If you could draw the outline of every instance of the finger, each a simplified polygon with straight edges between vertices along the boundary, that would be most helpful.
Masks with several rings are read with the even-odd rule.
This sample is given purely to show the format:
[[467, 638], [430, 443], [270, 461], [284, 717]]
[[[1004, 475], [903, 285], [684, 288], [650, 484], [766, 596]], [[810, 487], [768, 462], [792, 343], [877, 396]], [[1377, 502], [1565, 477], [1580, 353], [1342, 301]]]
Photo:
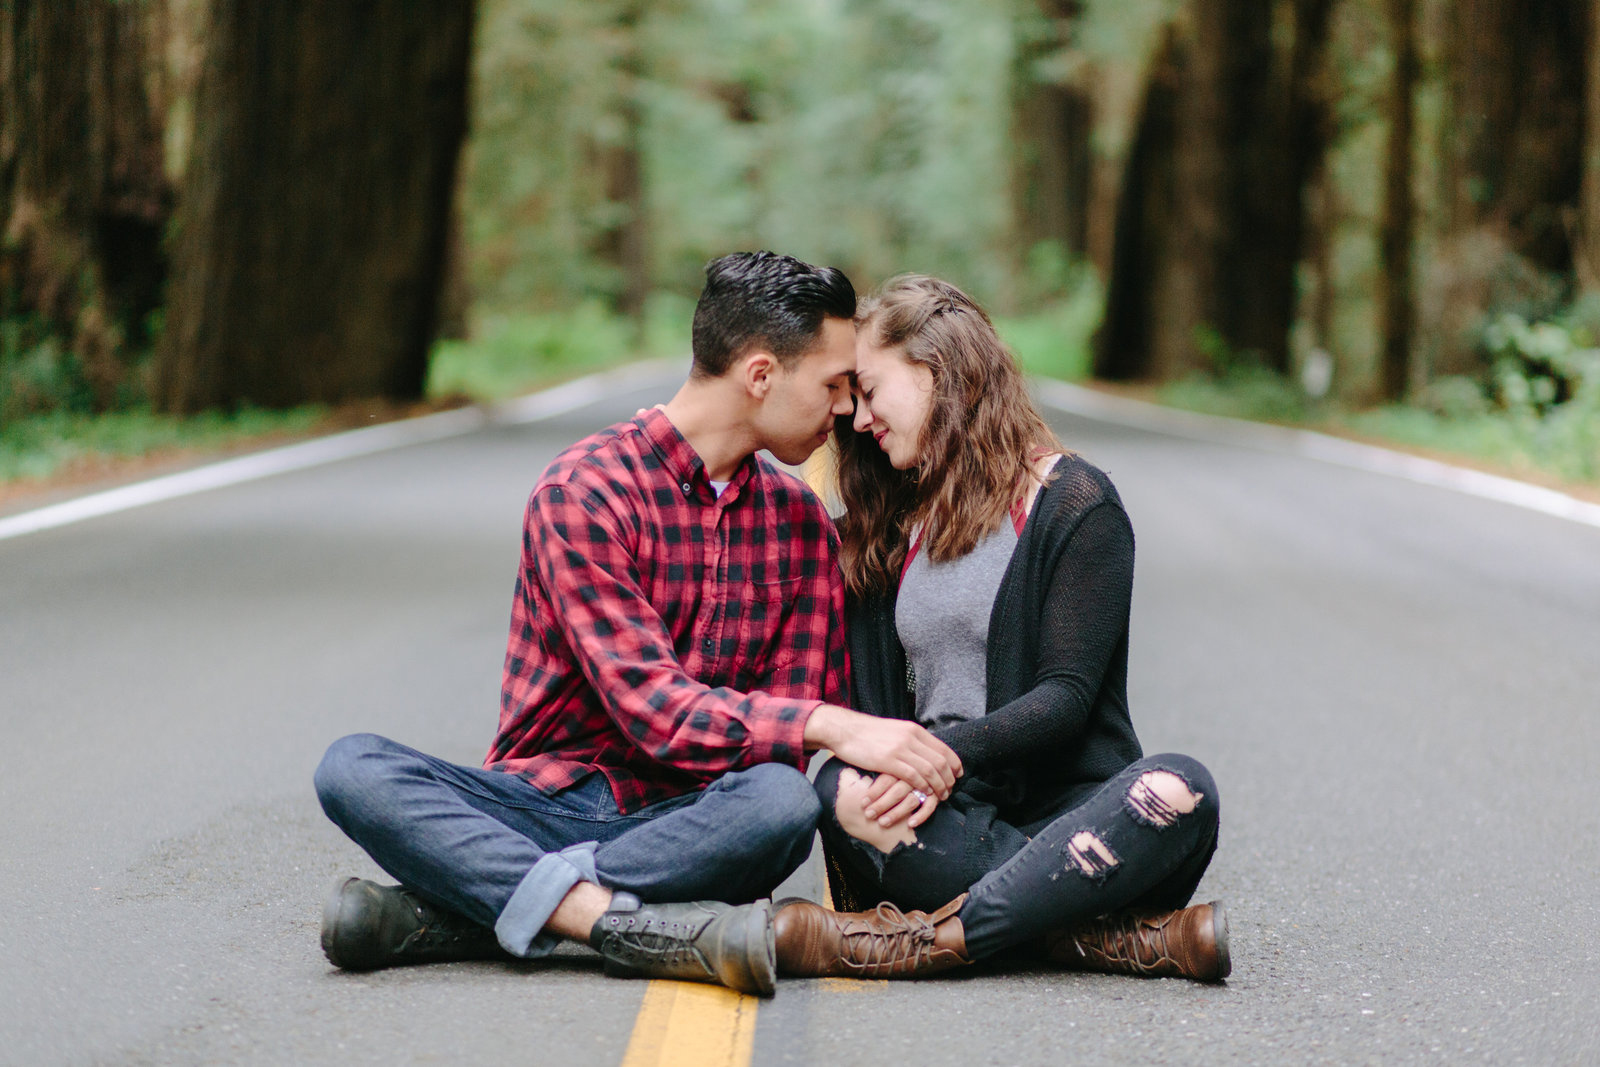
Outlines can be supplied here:
[[869, 787], [865, 797], [866, 802], [870, 803], [879, 799], [896, 784], [900, 783], [900, 779], [891, 774], [885, 773], [879, 773]]
[[936, 810], [940, 799], [931, 795], [919, 805], [919, 809], [908, 816], [907, 825], [914, 829], [926, 822]]
[[942, 741], [928, 733], [925, 738], [925, 751], [940, 778], [946, 783], [945, 797], [953, 789], [957, 778], [961, 776], [961, 765], [959, 757]]
[[920, 791], [936, 795], [943, 799], [947, 799], [954, 787], [955, 778], [948, 768], [942, 765], [935, 751], [929, 746], [926, 746], [907, 755], [907, 760], [921, 760], [926, 784], [918, 783], [917, 787]]
[[926, 797], [927, 795], [908, 791], [907, 795], [878, 819], [880, 825], [886, 828], [896, 824], [921, 808], [925, 801], [917, 799], [919, 796]]
[[906, 798], [914, 795], [912, 787], [908, 784], [895, 778], [891, 787], [884, 791], [884, 795], [878, 798], [871, 798], [870, 793], [865, 809], [865, 813], [868, 818], [876, 818], [881, 814], [891, 810]]
[[[865, 797], [864, 808], [867, 817], [873, 818], [890, 808], [911, 791], [912, 787], [894, 776], [885, 774], [880, 777]], [[878, 782], [884, 783], [882, 788], [878, 788]]]
[[937, 793], [943, 788], [941, 779], [930, 760], [913, 750], [902, 754], [900, 768], [894, 773], [914, 788], [925, 793]]

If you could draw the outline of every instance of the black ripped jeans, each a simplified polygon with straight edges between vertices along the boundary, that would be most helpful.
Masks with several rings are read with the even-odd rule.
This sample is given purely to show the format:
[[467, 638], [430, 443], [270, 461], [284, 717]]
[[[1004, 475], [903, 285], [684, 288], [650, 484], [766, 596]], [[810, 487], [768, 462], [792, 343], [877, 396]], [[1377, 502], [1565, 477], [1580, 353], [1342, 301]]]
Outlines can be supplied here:
[[[958, 792], [915, 831], [916, 843], [899, 845], [887, 854], [843, 831], [835, 811], [839, 774], [849, 766], [836, 758], [824, 765], [815, 782], [825, 810], [820, 825], [829, 852], [848, 873], [852, 887], [877, 890], [879, 897], [906, 909], [934, 910], [966, 891], [971, 895], [959, 911], [970, 956], [975, 959], [1036, 940], [1047, 931], [1126, 908], [1175, 909], [1187, 905], [1216, 848], [1219, 811], [1217, 789], [1210, 773], [1196, 760], [1180, 754], [1162, 754], [1138, 760], [1074, 806], [1018, 827], [999, 819], [994, 807]], [[1152, 771], [1166, 771], [1180, 778], [1199, 802], [1187, 813], [1167, 806], [1140, 781]]]

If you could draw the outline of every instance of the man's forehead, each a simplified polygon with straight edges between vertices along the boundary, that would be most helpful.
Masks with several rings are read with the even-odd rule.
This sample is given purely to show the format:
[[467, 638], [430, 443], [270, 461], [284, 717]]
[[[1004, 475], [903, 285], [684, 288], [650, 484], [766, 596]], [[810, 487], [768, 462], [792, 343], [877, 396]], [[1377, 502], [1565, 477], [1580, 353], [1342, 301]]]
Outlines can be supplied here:
[[855, 365], [855, 324], [850, 320], [831, 318], [824, 319], [823, 329], [817, 343], [807, 355], [806, 360], [825, 377], [831, 377], [852, 372]]

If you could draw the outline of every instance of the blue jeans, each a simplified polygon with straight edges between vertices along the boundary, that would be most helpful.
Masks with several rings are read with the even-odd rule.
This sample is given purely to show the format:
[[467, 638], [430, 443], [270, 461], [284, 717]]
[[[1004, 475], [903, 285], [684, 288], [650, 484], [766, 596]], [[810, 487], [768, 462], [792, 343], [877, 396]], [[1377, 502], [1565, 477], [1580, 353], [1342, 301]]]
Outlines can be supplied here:
[[768, 763], [722, 776], [701, 792], [669, 799], [627, 815], [619, 814], [607, 780], [597, 772], [556, 793], [543, 792], [516, 775], [453, 764], [375, 735], [358, 733], [331, 745], [314, 776], [325, 813], [395, 879], [431, 900], [495, 930], [500, 945], [515, 956], [544, 956], [560, 941], [542, 929], [567, 892], [581, 880], [633, 893], [648, 902], [715, 900], [742, 904], [768, 894], [809, 855], [820, 806], [807, 776], [791, 767]]

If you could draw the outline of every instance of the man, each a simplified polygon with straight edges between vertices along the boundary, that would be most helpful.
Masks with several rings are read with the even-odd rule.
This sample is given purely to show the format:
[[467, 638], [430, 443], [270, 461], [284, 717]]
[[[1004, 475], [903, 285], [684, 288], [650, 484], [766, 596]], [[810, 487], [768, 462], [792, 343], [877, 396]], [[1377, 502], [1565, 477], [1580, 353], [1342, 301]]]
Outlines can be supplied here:
[[803, 771], [809, 753], [827, 747], [859, 768], [892, 773], [924, 792], [947, 798], [961, 767], [951, 750], [914, 723], [862, 715], [844, 708], [847, 673], [836, 537], [821, 504], [804, 484], [753, 455], [763, 448], [788, 464], [800, 463], [826, 441], [836, 416], [852, 411], [855, 292], [842, 273], [765, 252], [730, 255], [711, 263], [694, 319], [692, 375], [670, 402], [574, 444], [545, 469], [529, 499], [503, 679], [500, 729], [482, 769], [458, 766], [373, 735], [354, 735], [331, 745], [315, 776], [326, 814], [403, 885], [388, 887], [353, 878], [338, 887], [324, 910], [322, 945], [332, 963], [352, 970], [448, 959], [544, 955], [565, 937], [600, 950], [612, 972], [721, 982], [742, 991], [771, 995], [776, 976], [770, 891], [809, 854], [819, 803]]

